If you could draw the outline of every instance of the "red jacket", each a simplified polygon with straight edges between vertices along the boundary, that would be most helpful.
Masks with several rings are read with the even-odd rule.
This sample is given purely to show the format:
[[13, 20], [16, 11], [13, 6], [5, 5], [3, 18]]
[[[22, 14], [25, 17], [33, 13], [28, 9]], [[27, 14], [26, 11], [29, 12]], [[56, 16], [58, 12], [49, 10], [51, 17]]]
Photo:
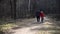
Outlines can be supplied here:
[[40, 17], [44, 17], [45, 16], [44, 13], [40, 13]]

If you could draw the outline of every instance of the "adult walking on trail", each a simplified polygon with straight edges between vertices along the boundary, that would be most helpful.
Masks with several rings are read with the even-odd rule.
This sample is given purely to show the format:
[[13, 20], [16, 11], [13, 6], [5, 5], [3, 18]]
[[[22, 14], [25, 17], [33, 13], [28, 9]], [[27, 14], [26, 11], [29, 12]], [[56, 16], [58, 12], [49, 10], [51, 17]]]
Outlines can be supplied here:
[[36, 11], [36, 16], [37, 22], [40, 22], [40, 11]]

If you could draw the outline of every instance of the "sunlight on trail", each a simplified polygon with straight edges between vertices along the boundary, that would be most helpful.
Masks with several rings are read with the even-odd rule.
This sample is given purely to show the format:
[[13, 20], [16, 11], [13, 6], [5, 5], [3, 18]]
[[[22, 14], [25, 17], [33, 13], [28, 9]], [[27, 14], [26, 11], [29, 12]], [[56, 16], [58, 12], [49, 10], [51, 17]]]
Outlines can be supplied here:
[[40, 31], [37, 33], [35, 34], [60, 34], [60, 31], [51, 30], [49, 31]]
[[48, 22], [46, 22], [44, 23], [43, 24], [45, 28], [53, 27], [55, 26], [51, 26], [55, 24]]
[[42, 24], [52, 24], [54, 23], [46, 22], [44, 23]]
[[[13, 34], [49, 34], [60, 33], [60, 31], [56, 30], [58, 29], [54, 30], [50, 30], [52, 29], [53, 29], [57, 26], [54, 25], [54, 23], [45, 22], [45, 23], [39, 25], [28, 27], [16, 30], [15, 29], [16, 33]], [[40, 29], [43, 28], [45, 28], [41, 30], [37, 30]], [[46, 28], [47, 30], [45, 30]], [[48, 30], [48, 29], [49, 29], [49, 30]]]
[[46, 30], [43, 29], [37, 32], [36, 34], [60, 34], [60, 27], [56, 26], [54, 23], [46, 22], [44, 23], [43, 24], [44, 28], [46, 28]]

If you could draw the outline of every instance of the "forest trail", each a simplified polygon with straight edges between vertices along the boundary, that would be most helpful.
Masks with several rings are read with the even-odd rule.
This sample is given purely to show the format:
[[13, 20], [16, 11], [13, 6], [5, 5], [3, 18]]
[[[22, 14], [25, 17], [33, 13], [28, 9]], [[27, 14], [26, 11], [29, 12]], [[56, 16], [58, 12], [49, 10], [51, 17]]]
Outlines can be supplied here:
[[[21, 22], [16, 22], [17, 25], [18, 23], [18, 27], [14, 28], [9, 31], [10, 32], [6, 34], [49, 34], [56, 33], [56, 30], [60, 29], [60, 27], [59, 27], [54, 23], [50, 22], [50, 19], [46, 18], [44, 23], [40, 23], [36, 22], [36, 21], [35, 17], [34, 19], [24, 20], [24, 21], [20, 23]], [[59, 32], [58, 30], [57, 32]]]

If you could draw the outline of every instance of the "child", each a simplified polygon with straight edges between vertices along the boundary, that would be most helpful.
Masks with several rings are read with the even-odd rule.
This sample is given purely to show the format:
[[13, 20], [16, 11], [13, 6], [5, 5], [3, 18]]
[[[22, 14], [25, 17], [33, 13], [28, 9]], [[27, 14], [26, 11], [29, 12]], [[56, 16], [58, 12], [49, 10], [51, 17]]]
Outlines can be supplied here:
[[43, 11], [40, 12], [41, 22], [43, 23], [45, 15], [43, 12]]

